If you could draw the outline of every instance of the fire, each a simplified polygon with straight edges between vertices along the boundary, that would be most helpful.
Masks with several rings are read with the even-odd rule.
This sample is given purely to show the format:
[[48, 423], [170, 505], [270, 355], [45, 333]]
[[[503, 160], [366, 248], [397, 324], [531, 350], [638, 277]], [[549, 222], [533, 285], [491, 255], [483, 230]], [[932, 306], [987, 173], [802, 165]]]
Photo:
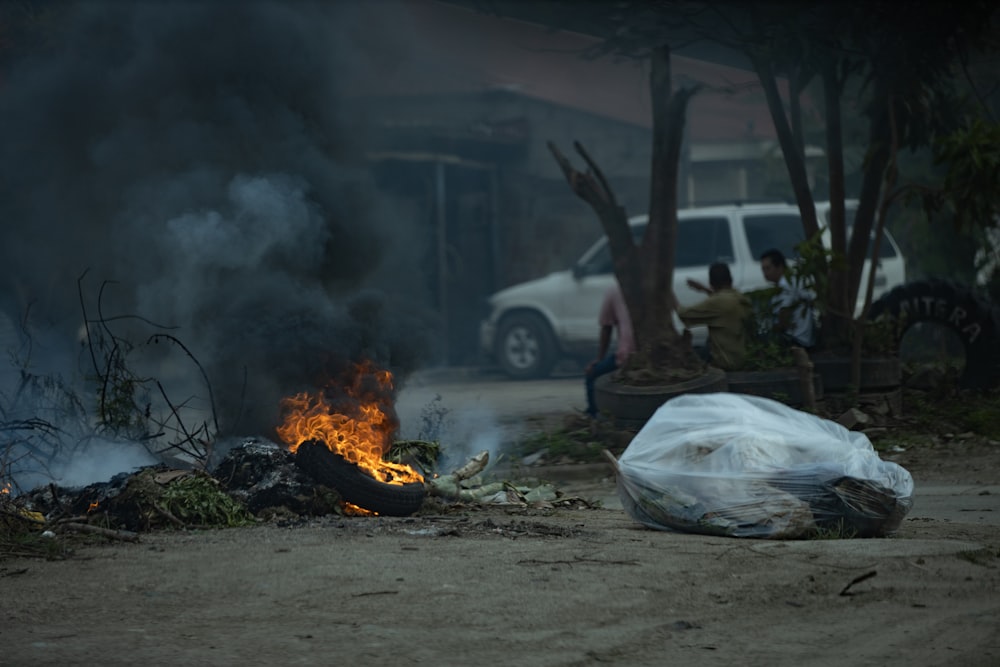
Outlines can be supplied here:
[[8, 481], [3, 487], [4, 488], [0, 488], [0, 494], [11, 494], [11, 485]]
[[294, 453], [303, 441], [321, 440], [330, 449], [367, 472], [378, 481], [391, 484], [401, 484], [424, 481], [422, 476], [412, 467], [383, 460], [384, 454], [388, 451], [397, 423], [390, 417], [393, 376], [389, 371], [378, 369], [368, 361], [354, 366], [343, 382], [329, 389], [345, 393], [345, 398], [334, 402], [327, 398], [327, 391], [303, 392], [281, 400], [283, 423], [276, 429], [280, 438]]
[[366, 509], [351, 503], [344, 501], [342, 504], [344, 513], [348, 516], [378, 516], [378, 513]]
[[99, 506], [99, 502], [90, 502], [89, 505], [87, 512], [89, 513], [98, 508]]

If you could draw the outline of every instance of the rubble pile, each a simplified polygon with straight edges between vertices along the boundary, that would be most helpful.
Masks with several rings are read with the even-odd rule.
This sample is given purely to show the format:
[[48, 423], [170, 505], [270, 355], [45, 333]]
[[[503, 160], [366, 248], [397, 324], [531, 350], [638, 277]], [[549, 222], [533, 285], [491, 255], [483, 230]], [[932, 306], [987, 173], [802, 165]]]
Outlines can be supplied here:
[[[116, 475], [108, 481], [70, 489], [50, 484], [5, 500], [4, 516], [11, 525], [8, 534], [23, 533], [53, 537], [61, 533], [85, 533], [123, 541], [136, 541], [140, 532], [162, 529], [220, 528], [247, 525], [263, 521], [288, 521], [316, 517], [375, 513], [350, 504], [335, 487], [319, 482], [299, 455], [265, 439], [247, 438], [225, 453], [211, 471], [184, 469], [159, 464]], [[440, 514], [454, 508], [489, 505], [544, 508], [559, 506], [590, 506], [583, 499], [565, 497], [550, 484], [531, 484], [489, 479], [482, 474], [489, 461], [488, 452], [482, 452], [448, 475], [429, 475], [420, 493], [427, 501], [411, 510]], [[391, 493], [395, 487], [383, 483], [385, 493]], [[10, 554], [12, 549], [0, 547], [0, 551]]]

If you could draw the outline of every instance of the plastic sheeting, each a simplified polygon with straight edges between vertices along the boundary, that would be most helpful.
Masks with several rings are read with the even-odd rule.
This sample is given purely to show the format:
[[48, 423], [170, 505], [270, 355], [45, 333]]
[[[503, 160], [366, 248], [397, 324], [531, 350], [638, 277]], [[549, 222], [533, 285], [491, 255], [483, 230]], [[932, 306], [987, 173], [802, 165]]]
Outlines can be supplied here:
[[784, 539], [823, 537], [876, 537], [894, 533], [912, 505], [913, 481], [909, 472], [897, 464], [881, 460], [866, 435], [848, 430], [836, 423], [789, 407], [774, 400], [749, 395], [718, 393], [681, 395], [663, 404], [636, 436], [617, 462], [618, 493], [628, 514], [646, 526], [658, 529], [727, 536]]

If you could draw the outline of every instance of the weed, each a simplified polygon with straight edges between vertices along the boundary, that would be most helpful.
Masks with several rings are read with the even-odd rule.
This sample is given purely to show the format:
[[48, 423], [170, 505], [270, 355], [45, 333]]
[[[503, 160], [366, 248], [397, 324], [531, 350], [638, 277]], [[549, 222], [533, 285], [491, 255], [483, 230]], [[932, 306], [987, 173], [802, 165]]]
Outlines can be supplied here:
[[906, 327], [906, 316], [895, 317], [888, 314], [884, 314], [875, 319], [866, 321], [861, 329], [862, 341], [862, 354], [868, 356], [896, 356], [899, 352], [899, 344]]
[[420, 417], [420, 428], [417, 439], [427, 441], [440, 441], [443, 434], [453, 427], [453, 421], [450, 416], [450, 410], [443, 405], [441, 394], [436, 394], [434, 398], [422, 409]]
[[789, 346], [774, 336], [771, 330], [771, 320], [773, 319], [771, 301], [778, 292], [776, 287], [749, 291], [745, 295], [750, 302], [749, 314], [744, 323], [746, 334], [746, 354], [742, 371], [759, 371], [792, 366], [794, 363]]
[[163, 491], [161, 498], [162, 506], [171, 514], [187, 524], [207, 525], [228, 527], [253, 524], [253, 518], [244, 506], [225, 493], [216, 481], [206, 475], [197, 474], [172, 481]]
[[809, 539], [818, 540], [852, 539], [858, 537], [858, 532], [856, 528], [847, 525], [842, 517], [835, 522], [829, 522], [817, 527]]
[[908, 438], [898, 437], [889, 435], [880, 437], [876, 440], [872, 440], [873, 447], [880, 452], [889, 452], [898, 451], [901, 449], [909, 449], [913, 444]]
[[995, 439], [1000, 439], [1000, 401], [996, 398], [987, 398], [980, 396], [975, 405], [966, 405], [966, 410], [963, 416], [967, 429], [980, 435]]
[[43, 524], [40, 518], [34, 517], [12, 501], [9, 494], [0, 494], [0, 558], [11, 557], [39, 557], [51, 560], [67, 556], [69, 552], [62, 541], [42, 534]]
[[599, 462], [604, 460], [603, 449], [620, 454], [634, 435], [633, 431], [617, 429], [612, 420], [596, 421], [580, 417], [568, 420], [563, 427], [534, 433], [512, 444], [511, 451], [516, 456], [526, 456], [543, 450], [550, 460], [567, 459], [583, 463]]
[[939, 392], [922, 392], [913, 390], [907, 393], [907, 401], [911, 407], [907, 411], [913, 415], [918, 427], [931, 431], [972, 432], [978, 435], [994, 439], [1000, 439], [1000, 394], [996, 391], [957, 391], [945, 401]]

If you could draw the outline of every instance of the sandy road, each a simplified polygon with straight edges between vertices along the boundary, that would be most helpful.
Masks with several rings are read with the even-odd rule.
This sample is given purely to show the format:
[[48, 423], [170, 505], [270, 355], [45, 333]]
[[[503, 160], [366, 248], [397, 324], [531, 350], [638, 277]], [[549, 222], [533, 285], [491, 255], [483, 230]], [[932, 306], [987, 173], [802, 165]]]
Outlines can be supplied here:
[[[1000, 451], [985, 449], [955, 461], [923, 458], [915, 471], [917, 502], [894, 538], [867, 540], [763, 541], [660, 532], [641, 527], [613, 505], [614, 484], [602, 466], [540, 469], [570, 493], [609, 501], [600, 509], [457, 508], [404, 518], [325, 518], [287, 526], [272, 524], [243, 529], [164, 532], [143, 535], [139, 544], [90, 545], [65, 562], [15, 559], [0, 562], [0, 665], [412, 665], [553, 667], [595, 665], [919, 665], [992, 666], [1000, 663]], [[526, 384], [450, 378], [404, 388], [402, 400], [419, 411], [427, 397], [437, 396], [456, 415], [491, 410], [493, 424], [513, 428], [536, 413], [518, 406], [558, 410], [581, 389], [578, 377]]]
[[435, 370], [418, 373], [406, 380], [399, 395], [396, 407], [405, 432], [419, 422], [422, 411], [432, 404], [442, 407], [460, 417], [468, 415], [491, 419], [497, 422], [509, 422], [539, 414], [567, 412], [585, 407], [583, 379], [581, 375], [564, 375], [540, 380], [522, 381], [511, 380], [497, 373], [468, 368]]
[[138, 544], [92, 547], [68, 562], [8, 561], [1, 564], [0, 665], [474, 665], [558, 666], [608, 664], [631, 665], [996, 665], [1000, 659], [1000, 580], [995, 530], [934, 520], [907, 521], [896, 539], [774, 542], [675, 534], [643, 529], [616, 510], [519, 511], [494, 509], [402, 519], [331, 519], [293, 528], [276, 527], [150, 534]]

